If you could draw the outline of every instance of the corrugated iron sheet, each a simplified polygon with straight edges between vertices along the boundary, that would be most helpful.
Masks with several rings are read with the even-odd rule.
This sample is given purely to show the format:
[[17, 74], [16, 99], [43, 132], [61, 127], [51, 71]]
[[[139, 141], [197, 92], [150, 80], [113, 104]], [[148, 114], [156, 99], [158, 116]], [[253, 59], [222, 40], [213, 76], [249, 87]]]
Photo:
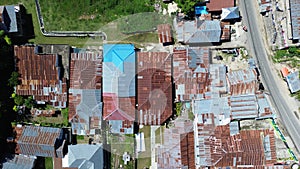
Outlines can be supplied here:
[[227, 77], [229, 85], [229, 91], [231, 95], [251, 94], [254, 94], [258, 89], [257, 74], [255, 69], [249, 69], [245, 70], [242, 70], [232, 71], [228, 73], [227, 72]]
[[158, 36], [159, 38], [159, 43], [164, 43], [162, 44], [168, 43], [172, 43], [173, 41], [171, 26], [168, 24], [159, 24], [161, 25], [157, 25]]
[[138, 112], [138, 119], [140, 124], [149, 125], [159, 125], [164, 123], [167, 119], [171, 117], [173, 112], [172, 109], [173, 99], [172, 90], [172, 86], [171, 65], [172, 67], [171, 58], [172, 58], [170, 54], [165, 52], [138, 52], [138, 56], [137, 60], [138, 64], [137, 83]]
[[20, 75], [21, 84], [16, 87], [16, 93], [19, 95], [25, 95], [27, 96], [32, 95], [36, 101], [41, 102], [47, 102], [58, 108], [65, 108], [67, 100], [67, 88], [66, 79], [59, 80], [58, 67], [56, 67], [56, 54], [46, 54], [38, 55], [34, 53], [34, 46], [15, 46], [14, 50], [15, 56], [18, 60], [17, 65], [18, 71]]

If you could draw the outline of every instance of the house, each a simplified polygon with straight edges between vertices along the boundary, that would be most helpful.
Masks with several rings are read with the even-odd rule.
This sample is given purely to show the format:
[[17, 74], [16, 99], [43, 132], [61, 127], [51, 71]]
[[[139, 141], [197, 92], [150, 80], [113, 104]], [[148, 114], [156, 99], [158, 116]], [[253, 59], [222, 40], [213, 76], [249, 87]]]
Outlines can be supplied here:
[[162, 43], [164, 45], [172, 44], [174, 42], [171, 26], [168, 24], [159, 24], [161, 25], [157, 25], [158, 36], [159, 38], [159, 43]]
[[216, 43], [220, 42], [221, 32], [220, 21], [214, 20], [201, 20], [197, 19], [194, 21], [183, 21], [177, 22], [176, 18], [174, 21], [174, 26], [176, 30], [177, 36], [178, 41], [185, 44], [192, 45], [198, 45], [203, 44]]
[[231, 26], [229, 22], [223, 22], [222, 20], [221, 25], [222, 34], [221, 37], [221, 41], [230, 41], [231, 39]]
[[175, 85], [175, 101], [192, 101], [190, 100], [202, 97], [198, 95], [200, 95], [207, 91], [209, 74], [208, 72], [210, 64], [210, 50], [205, 47], [196, 47], [182, 48], [178, 47], [173, 49], [173, 77]]
[[96, 145], [90, 144], [79, 144], [75, 145], [69, 145], [68, 148], [68, 155], [65, 156], [62, 161], [63, 161], [63, 167], [66, 168], [86, 169], [103, 169], [104, 164], [103, 153], [103, 148], [102, 144], [94, 144]]
[[222, 8], [221, 19], [222, 20], [235, 20], [240, 18], [239, 9], [238, 7], [231, 7], [227, 8]]
[[296, 93], [294, 92], [300, 91], [300, 82], [299, 75], [299, 71], [295, 71], [297, 72], [290, 73], [286, 76], [286, 80], [291, 93]]
[[163, 143], [158, 145], [157, 148], [157, 168], [159, 169], [182, 168], [194, 168], [195, 164], [194, 160], [195, 158], [193, 151], [194, 143], [194, 134], [192, 130], [193, 129], [193, 125], [191, 121], [182, 121], [178, 122], [175, 122], [174, 127], [170, 128], [165, 128], [162, 135], [163, 137]]
[[28, 46], [14, 46], [14, 54], [17, 61], [16, 65], [20, 78], [21, 84], [16, 86], [16, 94], [24, 96], [33, 96], [33, 99], [39, 104], [49, 104], [56, 108], [65, 108], [67, 101], [67, 85], [66, 78], [62, 74], [62, 60], [60, 55], [56, 54], [35, 54], [35, 46]]
[[6, 157], [3, 163], [2, 164], [2, 169], [25, 169], [23, 168], [29, 169], [33, 169], [35, 165], [35, 163], [36, 157], [32, 156], [20, 155], [11, 155]]
[[139, 124], [144, 125], [161, 125], [173, 115], [173, 111], [172, 106], [173, 102], [172, 79], [172, 55], [166, 52], [138, 52], [137, 55], [137, 91], [138, 117]]
[[276, 161], [276, 155], [275, 140], [274, 131], [269, 129], [257, 130], [239, 130], [237, 122], [230, 122], [229, 124], [223, 125], [219, 123], [215, 120], [216, 116], [212, 113], [207, 113], [205, 114], [196, 114], [196, 119], [197, 125], [194, 125], [195, 155], [195, 162], [197, 168], [206, 167], [234, 167], [232, 168], [241, 167], [245, 167], [250, 165], [254, 167], [263, 167], [267, 165], [272, 166]]
[[300, 28], [299, 30], [300, 24], [300, 4], [298, 0], [289, 0], [290, 12], [291, 23], [292, 39], [294, 41], [298, 41], [300, 38]]
[[209, 89], [210, 90], [205, 93], [205, 98], [219, 97], [223, 94], [227, 94], [228, 92], [228, 86], [226, 78], [226, 74], [227, 68], [225, 65], [221, 64], [211, 64], [209, 68], [209, 85], [208, 87]]
[[257, 90], [258, 92], [258, 78], [257, 73], [255, 69], [245, 69], [247, 70], [243, 70], [231, 71], [227, 73], [227, 78], [229, 86], [229, 93], [232, 95], [252, 94], [254, 94]]
[[58, 157], [62, 158], [66, 153], [64, 147], [65, 149], [65, 142], [63, 132], [63, 130], [59, 128], [46, 127], [28, 126], [17, 126], [16, 130], [20, 130], [21, 134], [16, 138], [17, 142], [17, 153], [20, 154], [33, 156], [48, 157]]
[[15, 37], [25, 36], [32, 37], [34, 34], [32, 27], [32, 22], [30, 18], [31, 18], [31, 14], [26, 14], [26, 10], [24, 6], [22, 5], [8, 5], [4, 6], [0, 6], [0, 30], [3, 30], [11, 35]]
[[206, 4], [207, 10], [210, 12], [221, 12], [222, 10], [222, 8], [227, 8], [234, 7], [235, 5], [235, 0], [209, 0]]
[[102, 89], [103, 93], [103, 99], [104, 105], [103, 110], [103, 119], [107, 122], [111, 129], [111, 132], [118, 133], [133, 134], [133, 124], [135, 119], [136, 91], [136, 83], [135, 79], [136, 73], [135, 63], [136, 57], [134, 45], [130, 44], [104, 44], [103, 47], [103, 85]]
[[87, 51], [85, 52], [73, 53], [71, 54], [70, 73], [70, 78], [69, 101], [69, 121], [71, 122], [72, 130], [72, 134], [83, 135], [95, 135], [97, 130], [101, 129], [102, 113], [102, 109], [103, 105], [102, 100], [102, 53]]

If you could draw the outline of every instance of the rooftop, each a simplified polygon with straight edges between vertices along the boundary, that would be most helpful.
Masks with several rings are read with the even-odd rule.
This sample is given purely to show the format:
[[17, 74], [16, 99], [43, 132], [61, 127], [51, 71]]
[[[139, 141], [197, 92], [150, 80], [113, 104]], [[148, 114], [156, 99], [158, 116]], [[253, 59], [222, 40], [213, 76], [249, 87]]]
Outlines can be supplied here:
[[21, 84], [16, 87], [16, 93], [19, 95], [33, 95], [34, 99], [39, 103], [43, 103], [47, 102], [51, 104], [57, 108], [62, 108], [66, 107], [67, 97], [67, 88], [66, 79], [61, 77], [62, 69], [60, 56], [55, 54], [35, 54], [34, 49], [36, 48], [33, 46], [15, 46], [14, 49], [15, 56], [18, 60], [17, 65], [20, 76]]
[[[276, 155], [275, 142], [274, 131], [269, 129], [261, 130], [242, 130], [238, 132], [232, 133], [232, 126], [227, 125], [215, 126], [213, 124], [207, 123], [201, 125], [201, 124], [197, 126], [197, 130], [198, 136], [195, 137], [196, 142], [196, 164], [199, 166], [228, 167], [233, 167], [251, 165], [255, 167], [262, 167], [266, 165], [273, 165], [276, 161]], [[208, 115], [208, 120], [215, 117]]]
[[137, 79], [137, 87], [138, 115], [139, 123], [147, 125], [158, 125], [163, 124], [166, 120], [172, 116], [172, 105], [173, 101], [172, 90], [171, 60], [172, 60], [171, 54], [164, 52], [138, 52], [137, 59], [138, 65], [137, 72], [138, 70]]
[[71, 53], [70, 76], [69, 103], [69, 119], [72, 124], [72, 133], [82, 135], [90, 134], [94, 134], [96, 129], [100, 127], [102, 116], [102, 102], [101, 98], [102, 78], [102, 53], [88, 52], [82, 52], [78, 53]]
[[210, 12], [214, 12], [221, 11], [223, 7], [224, 8], [234, 7], [235, 3], [235, 0], [209, 0], [208, 4], [207, 2], [206, 4], [207, 10]]
[[20, 6], [10, 5], [6, 5], [8, 6], [4, 6], [3, 18], [4, 22], [7, 27], [8, 31], [11, 33], [18, 32], [18, 28], [17, 21], [16, 11], [18, 11], [19, 7]]
[[[193, 138], [191, 138], [191, 136], [193, 137], [192, 126], [192, 122], [188, 122], [180, 121], [181, 122], [176, 122], [174, 127], [170, 128], [165, 128], [163, 131], [164, 143], [161, 145], [157, 147], [157, 162], [158, 168], [162, 169], [179, 168], [184, 168], [184, 166], [192, 166], [193, 161], [192, 156], [194, 159], [193, 152]], [[190, 153], [188, 154], [191, 158], [189, 162], [186, 161], [187, 156], [185, 156], [188, 151]], [[189, 149], [186, 148], [188, 147]]]
[[6, 161], [4, 162], [3, 163], [2, 169], [22, 169], [27, 168], [25, 169], [30, 169], [34, 168], [35, 161], [36, 157], [31, 156], [17, 155], [13, 155], [10, 157], [6, 157]]
[[19, 147], [20, 153], [19, 151], [20, 154], [37, 156], [48, 157], [53, 157], [60, 156], [60, 154], [55, 150], [59, 147], [63, 145], [63, 133], [62, 129], [58, 128], [44, 127], [28, 126], [24, 126], [22, 133], [16, 140]]
[[299, 31], [300, 27], [300, 4], [298, 0], [289, 0], [290, 6], [289, 4], [290, 8], [291, 22], [292, 32], [292, 36], [293, 40], [299, 40], [300, 38], [300, 29]]
[[99, 169], [103, 168], [103, 149], [102, 144], [91, 145], [89, 144], [79, 144], [77, 145], [69, 145], [68, 148], [68, 157], [68, 164], [70, 168], [87, 169]]
[[286, 78], [289, 88], [291, 92], [292, 93], [296, 93], [294, 92], [300, 91], [300, 82], [299, 75], [299, 71], [295, 71], [297, 72], [290, 73], [290, 74], [286, 76]]
[[186, 44], [210, 43], [215, 42], [220, 42], [221, 32], [220, 21], [213, 20], [197, 20], [193, 21], [182, 21], [178, 23], [176, 21], [174, 26], [175, 26], [177, 34], [177, 40]]
[[190, 100], [194, 98], [199, 98], [198, 94], [203, 94], [207, 90], [208, 80], [208, 70], [210, 62], [210, 50], [207, 48], [193, 47], [188, 48], [174, 48], [173, 53], [173, 76], [175, 84], [175, 88], [176, 100], [180, 100], [182, 101], [186, 100]]
[[157, 25], [158, 36], [159, 38], [159, 43], [164, 43], [162, 44], [171, 43], [173, 42], [173, 36], [171, 28], [172, 27], [168, 24], [159, 24], [161, 25]]

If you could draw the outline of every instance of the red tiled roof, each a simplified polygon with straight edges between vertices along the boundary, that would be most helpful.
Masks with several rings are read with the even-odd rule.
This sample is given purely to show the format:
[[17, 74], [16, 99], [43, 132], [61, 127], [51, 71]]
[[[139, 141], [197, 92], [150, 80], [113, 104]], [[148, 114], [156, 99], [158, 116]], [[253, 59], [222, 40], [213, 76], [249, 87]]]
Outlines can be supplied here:
[[169, 43], [173, 42], [171, 27], [169, 24], [161, 24], [157, 26], [157, 28], [159, 40], [160, 43]]
[[234, 7], [234, 1], [236, 0], [210, 0], [209, 3], [206, 3], [207, 10], [210, 12], [215, 11], [222, 11], [222, 8]]
[[137, 85], [138, 89], [137, 93], [138, 101], [138, 119], [141, 124], [152, 125], [159, 125], [164, 123], [172, 114], [172, 102], [173, 104], [172, 95], [171, 67], [171, 55], [165, 52], [138, 52], [138, 72]]
[[193, 131], [186, 134], [181, 134], [180, 144], [181, 150], [181, 159], [182, 163], [184, 166], [188, 166], [189, 169], [194, 169], [196, 168], [195, 163], [194, 143], [194, 133]]

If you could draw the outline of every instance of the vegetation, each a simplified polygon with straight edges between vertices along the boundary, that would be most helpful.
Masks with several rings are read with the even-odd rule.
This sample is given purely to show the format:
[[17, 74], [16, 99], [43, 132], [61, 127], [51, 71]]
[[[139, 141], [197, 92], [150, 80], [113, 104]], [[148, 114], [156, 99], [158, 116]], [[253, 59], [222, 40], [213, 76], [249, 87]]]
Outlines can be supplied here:
[[143, 128], [141, 128], [139, 132], [143, 132], [144, 133], [145, 149], [147, 151], [138, 153], [137, 166], [138, 169], [143, 169], [144, 167], [148, 167], [148, 169], [151, 165], [151, 138], [150, 140], [151, 135], [151, 131], [150, 126], [143, 126]]
[[76, 135], [76, 139], [79, 140], [84, 140], [84, 136], [82, 135]]
[[195, 117], [191, 109], [188, 113], [188, 117], [190, 120], [194, 120]]
[[291, 67], [300, 68], [300, 50], [296, 47], [290, 47], [290, 48], [282, 50], [277, 50], [274, 56], [274, 61], [277, 62], [285, 62], [291, 66]]
[[14, 99], [14, 103], [18, 106], [20, 106], [24, 104], [24, 100], [22, 96], [18, 95], [17, 95], [12, 99]]
[[45, 169], [53, 169], [53, 162], [52, 157], [45, 157]]
[[180, 116], [181, 115], [182, 107], [182, 102], [177, 102], [176, 104], [175, 102], [176, 110], [176, 116]]
[[13, 87], [17, 86], [19, 82], [19, 78], [18, 80], [19, 76], [19, 73], [15, 71], [11, 73], [11, 76], [8, 81], [8, 86]]
[[192, 15], [194, 14], [195, 6], [198, 2], [203, 2], [203, 0], [174, 0], [178, 5], [178, 7], [182, 10], [180, 11], [187, 15]]
[[59, 31], [63, 30], [66, 31], [72, 31], [77, 30], [84, 31], [84, 30], [88, 31], [97, 30], [106, 24], [123, 16], [139, 13], [146, 12], [154, 12], [154, 0], [132, 0], [129, 5], [127, 0], [103, 0], [99, 1], [91, 0], [71, 1], [65, 0], [53, 0], [55, 1], [40, 0], [40, 5], [42, 14], [44, 18], [45, 25], [45, 29], [49, 31]]
[[69, 109], [67, 108], [63, 109], [62, 108], [61, 112], [63, 119], [63, 125], [65, 126], [69, 126], [70, 125], [68, 119], [68, 117]]
[[24, 100], [24, 104], [27, 108], [31, 108], [35, 106], [35, 99], [34, 101], [33, 96], [30, 96]]

